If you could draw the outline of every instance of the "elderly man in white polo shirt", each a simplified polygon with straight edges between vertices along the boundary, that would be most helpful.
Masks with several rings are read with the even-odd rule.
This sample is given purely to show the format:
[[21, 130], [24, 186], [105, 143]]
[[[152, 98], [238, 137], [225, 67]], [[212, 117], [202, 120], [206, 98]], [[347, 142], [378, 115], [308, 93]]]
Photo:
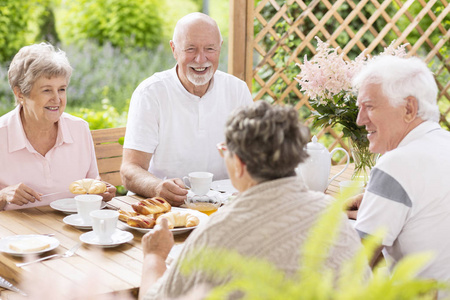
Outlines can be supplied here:
[[[395, 263], [408, 254], [424, 252], [433, 252], [434, 258], [417, 274], [423, 278], [430, 278], [438, 280], [450, 280], [450, 188], [448, 171], [450, 171], [450, 133], [438, 126], [439, 113], [436, 101], [438, 91], [433, 75], [424, 62], [417, 58], [401, 58], [390, 56], [384, 56], [376, 59], [365, 68], [354, 80], [354, 84], [359, 89], [358, 100], [359, 112], [357, 123], [367, 128], [371, 152], [383, 154], [371, 172], [370, 179], [358, 211], [355, 227], [362, 238], [375, 233], [378, 228], [386, 228], [386, 235], [382, 241], [383, 253], [389, 262]], [[379, 256], [381, 249], [375, 255]]]
[[147, 197], [160, 196], [176, 206], [182, 205], [187, 193], [181, 178], [194, 171], [207, 171], [214, 174], [214, 180], [220, 180], [228, 177], [223, 161], [217, 152], [215, 145], [224, 140], [224, 126], [229, 113], [237, 107], [252, 104], [252, 97], [246, 83], [233, 76], [217, 70], [222, 42], [222, 38], [216, 22], [207, 15], [200, 13], [192, 13], [179, 20], [174, 31], [173, 39], [170, 43], [177, 64], [174, 68], [155, 74], [142, 82], [133, 93], [129, 110], [121, 173], [124, 184], [128, 190]]

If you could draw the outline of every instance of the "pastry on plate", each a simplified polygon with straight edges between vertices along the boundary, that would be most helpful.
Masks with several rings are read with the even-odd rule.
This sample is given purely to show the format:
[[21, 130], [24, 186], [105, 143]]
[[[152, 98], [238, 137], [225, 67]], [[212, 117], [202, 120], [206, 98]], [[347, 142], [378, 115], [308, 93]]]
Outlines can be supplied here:
[[106, 184], [103, 182], [99, 180], [86, 178], [87, 179], [83, 179], [72, 182], [69, 187], [70, 192], [74, 194], [101, 194], [106, 192], [107, 188]]

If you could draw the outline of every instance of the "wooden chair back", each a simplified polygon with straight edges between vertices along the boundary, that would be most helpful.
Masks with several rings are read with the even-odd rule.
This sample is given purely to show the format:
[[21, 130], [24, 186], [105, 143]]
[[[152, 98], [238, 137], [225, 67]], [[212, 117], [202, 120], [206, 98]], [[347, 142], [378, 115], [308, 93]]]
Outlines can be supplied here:
[[92, 130], [91, 132], [94, 143], [98, 167], [100, 175], [102, 180], [112, 184], [112, 185], [117, 186], [122, 185], [122, 181], [120, 175], [120, 168], [122, 161], [122, 156], [123, 146], [119, 143], [119, 139], [125, 136], [125, 127], [119, 128]]

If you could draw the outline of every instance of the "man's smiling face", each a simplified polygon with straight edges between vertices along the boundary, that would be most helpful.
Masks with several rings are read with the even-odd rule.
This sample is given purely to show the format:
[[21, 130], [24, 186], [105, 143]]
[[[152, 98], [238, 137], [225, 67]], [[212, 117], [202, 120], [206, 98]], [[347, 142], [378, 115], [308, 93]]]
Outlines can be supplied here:
[[357, 103], [359, 110], [357, 121], [358, 126], [364, 126], [368, 132], [368, 139], [370, 142], [369, 150], [374, 153], [378, 153], [383, 154], [388, 151], [395, 149], [403, 139], [409, 131], [408, 124], [405, 120], [406, 109], [404, 104], [395, 107], [391, 105], [387, 96], [383, 94], [380, 84], [367, 84], [362, 86], [359, 91]]
[[208, 85], [212, 77], [218, 68], [221, 45], [221, 41], [219, 32], [217, 28], [209, 23], [199, 20], [188, 25], [179, 36], [178, 40], [171, 42], [173, 53], [178, 65], [177, 73], [184, 87], [190, 92], [192, 86], [203, 86]]

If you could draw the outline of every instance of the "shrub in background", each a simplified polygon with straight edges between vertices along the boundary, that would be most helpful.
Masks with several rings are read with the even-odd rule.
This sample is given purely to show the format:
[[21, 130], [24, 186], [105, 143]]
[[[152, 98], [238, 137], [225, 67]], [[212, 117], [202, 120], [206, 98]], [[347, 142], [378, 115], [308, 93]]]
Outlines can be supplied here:
[[26, 44], [26, 37], [29, 32], [28, 25], [28, 20], [31, 16], [31, 11], [30, 9], [32, 5], [29, 0], [1, 0], [0, 5], [0, 61], [9, 61], [21, 47]]
[[[79, 108], [75, 109], [71, 108], [66, 110], [70, 114], [81, 118], [88, 122], [90, 130], [109, 128], [122, 127], [126, 126], [128, 109], [121, 112], [118, 111], [115, 107], [110, 104], [109, 100], [105, 98], [106, 99], [101, 100], [102, 105], [101, 109]], [[129, 101], [127, 101], [127, 106], [129, 105]]]
[[[72, 112], [77, 111], [81, 108], [87, 108], [99, 111], [103, 110], [102, 99], [108, 99], [109, 105], [114, 106], [119, 114], [128, 110], [127, 102], [140, 82], [154, 73], [174, 66], [175, 62], [169, 48], [161, 45], [154, 50], [132, 49], [126, 49], [122, 51], [107, 44], [100, 46], [92, 42], [88, 42], [81, 46], [70, 45], [72, 46], [56, 45], [65, 51], [74, 70], [71, 79], [68, 90], [66, 112]], [[0, 65], [0, 116], [15, 107], [13, 94], [9, 86], [7, 76], [8, 64]]]
[[38, 40], [47, 40], [54, 43], [58, 40], [58, 36], [55, 30], [54, 23], [53, 7], [55, 7], [60, 0], [0, 0], [0, 62], [5, 62], [10, 61], [20, 48], [26, 45], [34, 43]]
[[57, 28], [63, 42], [69, 44], [76, 44], [83, 43], [88, 40], [94, 40], [101, 45], [109, 42], [114, 46], [122, 49], [130, 47], [154, 48], [161, 42], [163, 23], [162, 15], [165, 11], [164, 2], [156, 0], [105, 0], [101, 1], [95, 0], [74, 0], [63, 3], [57, 16]]
[[154, 73], [174, 66], [175, 62], [168, 47], [161, 46], [153, 50], [135, 49], [131, 48], [122, 50], [114, 47], [108, 43], [100, 47], [91, 41], [82, 46], [60, 46], [66, 53], [72, 66], [74, 69], [68, 91], [68, 106], [73, 107], [83, 107], [100, 108], [102, 99], [106, 98], [110, 100], [111, 105], [115, 106], [119, 112], [125, 109], [126, 101], [131, 98], [133, 92], [140, 82]]

